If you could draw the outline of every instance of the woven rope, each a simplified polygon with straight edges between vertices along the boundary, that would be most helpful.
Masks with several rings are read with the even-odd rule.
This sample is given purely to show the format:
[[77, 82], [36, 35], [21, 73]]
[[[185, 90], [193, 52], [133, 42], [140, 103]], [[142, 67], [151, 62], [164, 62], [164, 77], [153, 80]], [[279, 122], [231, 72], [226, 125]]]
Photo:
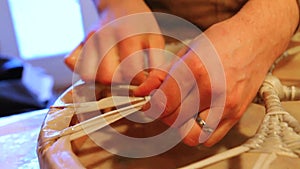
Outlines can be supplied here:
[[262, 87], [260, 92], [265, 104], [267, 114], [265, 116], [260, 128], [254, 137], [247, 141], [248, 142], [243, 145], [251, 148], [250, 152], [275, 153], [281, 155], [286, 155], [292, 157], [300, 157], [300, 123], [292, 116], [286, 111], [282, 108], [279, 95], [286, 96], [290, 96], [290, 93], [278, 93], [275, 91], [280, 91], [284, 92], [284, 86], [278, 84], [279, 80], [275, 77], [270, 75], [266, 79]]
[[300, 89], [293, 87], [290, 88], [282, 85], [279, 80], [274, 76], [268, 75], [265, 80], [259, 92], [262, 99], [265, 105], [266, 109], [266, 114], [263, 120], [261, 125], [256, 134], [242, 145], [218, 154], [208, 158], [184, 167], [182, 167], [186, 169], [195, 168], [201, 168], [223, 160], [228, 159], [246, 152], [268, 153], [270, 158], [266, 158], [270, 160], [262, 160], [257, 163], [254, 168], [268, 168], [272, 161], [276, 159], [276, 155], [282, 155], [290, 157], [299, 158], [300, 156], [300, 124], [293, 116], [283, 109], [280, 100], [284, 100], [291, 99], [296, 100], [300, 98]]
[[[287, 57], [296, 55], [300, 53], [300, 45], [296, 46], [291, 48], [286, 51], [273, 63], [265, 80], [261, 87], [257, 96], [253, 102], [256, 103], [264, 104], [266, 109], [266, 114], [256, 134], [245, 143], [239, 146], [194, 163], [181, 168], [189, 169], [192, 168], [202, 168], [217, 162], [228, 159], [246, 152], [254, 152], [261, 153], [261, 155], [253, 167], [255, 169], [261, 169], [268, 168], [272, 161], [276, 159], [277, 155], [282, 155], [296, 158], [300, 158], [300, 124], [293, 116], [283, 109], [280, 101], [289, 101], [300, 100], [300, 89], [294, 86], [290, 86], [290, 87], [282, 85], [279, 79], [271, 75], [278, 64]], [[292, 42], [300, 42], [300, 32], [297, 32], [290, 41]]]

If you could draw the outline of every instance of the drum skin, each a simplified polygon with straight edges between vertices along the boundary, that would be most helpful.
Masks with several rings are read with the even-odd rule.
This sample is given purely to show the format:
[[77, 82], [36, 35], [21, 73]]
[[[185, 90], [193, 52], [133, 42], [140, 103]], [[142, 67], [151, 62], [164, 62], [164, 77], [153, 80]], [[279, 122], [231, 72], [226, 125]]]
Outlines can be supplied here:
[[[206, 158], [242, 144], [254, 135], [262, 122], [265, 112], [264, 106], [252, 103], [249, 107], [241, 119], [225, 137], [222, 141], [212, 147], [205, 147], [201, 145], [194, 147], [187, 146], [182, 143], [177, 144], [169, 150], [160, 154], [151, 157], [141, 158], [131, 158], [119, 156], [109, 152], [102, 148], [101, 145], [97, 144], [87, 135], [70, 142], [70, 136], [64, 136], [60, 138], [52, 140], [48, 138], [71, 125], [78, 123], [96, 114], [80, 116], [75, 114], [74, 109], [53, 108], [50, 108], [40, 131], [37, 150], [40, 166], [42, 168], [89, 168], [94, 169], [98, 168], [127, 169], [153, 169], [169, 169], [183, 167], [192, 163]], [[83, 102], [90, 101], [96, 98], [98, 99], [109, 96], [108, 87], [102, 86], [98, 84], [89, 84], [79, 81], [63, 93], [54, 104], [56, 106], [74, 102], [74, 98], [78, 101]], [[115, 130], [130, 137], [141, 138], [139, 137], [147, 138], [165, 131], [168, 127], [159, 121], [140, 124], [125, 118], [116, 122], [111, 125]], [[300, 55], [296, 54], [280, 61], [273, 74], [280, 78], [283, 84], [290, 85], [300, 86]], [[258, 161], [261, 160], [265, 153], [246, 152], [238, 156], [215, 163], [204, 168], [207, 169], [222, 169], [235, 168], [244, 169], [253, 168]], [[269, 164], [269, 168], [276, 169], [293, 168], [300, 165], [300, 159], [279, 155]], [[283, 107], [300, 122], [300, 101], [287, 101], [282, 103]], [[114, 136], [102, 129], [98, 130], [93, 134], [106, 138], [106, 141], [114, 142]], [[125, 146], [117, 147], [122, 151], [133, 151]], [[295, 46], [296, 43], [291, 43], [291, 48]], [[118, 143], [122, 146], [122, 140]], [[144, 150], [147, 151], [147, 145]], [[171, 140], [164, 140], [167, 142]]]
[[[264, 107], [253, 103], [239, 122], [227, 135], [220, 143], [210, 148], [202, 146], [190, 147], [180, 143], [165, 153], [146, 158], [129, 158], [115, 155], [103, 149], [87, 136], [85, 136], [74, 141], [69, 141], [69, 136], [65, 136], [53, 141], [43, 141], [50, 135], [69, 126], [74, 120], [74, 112], [70, 111], [64, 111], [61, 109], [51, 108], [46, 118], [40, 133], [38, 144], [38, 155], [41, 168], [165, 168], [174, 168], [181, 167], [193, 162], [197, 161], [242, 144], [248, 139], [255, 134], [264, 116], [265, 112]], [[117, 130], [128, 136], [135, 137], [143, 137], [152, 136], [165, 130], [168, 127], [158, 121], [144, 124], [137, 124], [127, 119], [123, 119], [111, 125]], [[245, 153], [241, 155], [212, 165], [206, 168], [252, 168], [260, 156], [260, 153]], [[271, 168], [287, 168], [295, 166], [300, 166], [300, 160], [296, 158], [291, 158], [283, 156], [279, 156], [274, 163]], [[300, 121], [300, 113], [296, 111], [300, 109], [300, 103], [295, 102], [287, 102], [283, 103], [284, 107], [295, 117]], [[72, 90], [67, 90], [59, 99], [55, 104], [70, 103], [67, 101], [72, 100]], [[99, 133], [102, 137], [106, 137], [113, 141], [113, 137], [109, 137], [109, 133], [105, 133], [105, 128], [95, 132]], [[88, 84], [83, 83], [75, 87], [83, 89], [88, 88]]]

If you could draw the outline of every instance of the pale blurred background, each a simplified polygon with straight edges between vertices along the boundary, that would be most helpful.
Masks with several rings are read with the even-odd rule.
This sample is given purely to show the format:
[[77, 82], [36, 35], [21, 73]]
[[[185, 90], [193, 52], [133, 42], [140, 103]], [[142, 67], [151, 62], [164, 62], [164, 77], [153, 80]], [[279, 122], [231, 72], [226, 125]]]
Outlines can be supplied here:
[[26, 105], [30, 111], [30, 103], [34, 108], [42, 107], [50, 102], [63, 91], [72, 84], [72, 73], [64, 64], [63, 59], [67, 54], [79, 44], [96, 23], [98, 16], [92, 0], [12, 0], [0, 0], [0, 58], [5, 59], [0, 62], [0, 116], [9, 113], [7, 110], [9, 106], [14, 107], [14, 103], [19, 106], [26, 103], [24, 110], [17, 111], [26, 111]]

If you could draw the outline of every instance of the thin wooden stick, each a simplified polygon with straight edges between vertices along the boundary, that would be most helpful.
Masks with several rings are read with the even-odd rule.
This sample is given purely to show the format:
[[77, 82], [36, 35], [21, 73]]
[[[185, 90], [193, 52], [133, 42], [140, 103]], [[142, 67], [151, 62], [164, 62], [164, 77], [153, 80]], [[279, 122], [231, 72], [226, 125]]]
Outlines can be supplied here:
[[254, 166], [253, 169], [269, 169], [270, 167], [270, 165], [277, 157], [276, 153], [262, 153], [259, 157]]
[[[64, 129], [47, 138], [46, 140], [53, 140], [61, 137], [67, 135], [71, 135], [70, 138], [72, 140], [76, 139], [80, 137], [88, 134], [104, 127], [120, 119], [140, 110], [144, 104], [145, 104], [150, 100], [149, 96], [143, 98], [143, 101], [137, 102], [139, 103], [134, 104], [115, 110], [106, 113], [99, 116], [97, 116], [82, 122]], [[128, 102], [128, 98], [127, 96], [127, 100]]]
[[88, 122], [79, 123], [80, 130], [77, 132], [71, 134], [70, 139], [70, 140], [74, 140], [83, 136], [91, 133], [117, 121], [123, 118], [140, 110], [144, 104], [148, 102], [146, 99], [145, 101], [137, 103], [137, 104], [122, 108], [122, 111], [121, 109], [112, 111], [104, 114], [101, 116], [96, 117]]
[[194, 163], [183, 167], [179, 169], [195, 169], [202, 168], [204, 167], [220, 161], [231, 158], [232, 157], [239, 155], [250, 150], [250, 148], [245, 146], [240, 146], [233, 148], [221, 153], [215, 155], [200, 161]]
[[95, 111], [105, 109], [107, 108], [120, 106], [131, 103], [132, 102], [136, 102], [145, 100], [145, 98], [143, 97], [136, 97], [118, 96], [109, 96], [111, 97], [104, 98], [98, 101], [87, 102], [79, 103], [75, 103], [67, 104], [63, 105], [51, 106], [51, 108], [73, 108], [75, 109], [75, 113], [77, 114]]

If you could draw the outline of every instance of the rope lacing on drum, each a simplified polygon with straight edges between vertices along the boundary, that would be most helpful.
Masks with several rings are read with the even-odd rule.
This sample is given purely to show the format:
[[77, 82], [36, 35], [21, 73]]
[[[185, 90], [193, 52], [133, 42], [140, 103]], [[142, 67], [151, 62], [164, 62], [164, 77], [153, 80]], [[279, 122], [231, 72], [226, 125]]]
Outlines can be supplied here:
[[283, 109], [280, 101], [287, 100], [300, 100], [300, 89], [294, 86], [290, 87], [285, 86], [280, 83], [279, 79], [271, 75], [268, 75], [265, 80], [260, 90], [259, 94], [265, 105], [266, 109], [266, 114], [260, 127], [255, 135], [243, 144], [239, 146], [192, 164], [182, 168], [202, 168], [209, 165], [217, 162], [223, 160], [239, 155], [243, 153], [248, 152], [268, 153], [271, 157], [266, 160], [270, 161], [258, 160], [254, 168], [261, 168], [266, 166], [265, 164], [276, 159], [276, 155], [283, 155], [296, 158], [300, 157], [300, 124], [293, 116]]
[[286, 111], [282, 108], [280, 100], [285, 100], [290, 99], [292, 100], [299, 99], [299, 89], [294, 87], [289, 88], [285, 86], [281, 85], [280, 81], [276, 77], [269, 75], [266, 79], [261, 88], [260, 94], [264, 101], [267, 112], [260, 127], [255, 136], [247, 141], [243, 146], [248, 146], [251, 152], [256, 152], [275, 153], [279, 155], [286, 155], [292, 157], [300, 157], [300, 125], [298, 121]]

